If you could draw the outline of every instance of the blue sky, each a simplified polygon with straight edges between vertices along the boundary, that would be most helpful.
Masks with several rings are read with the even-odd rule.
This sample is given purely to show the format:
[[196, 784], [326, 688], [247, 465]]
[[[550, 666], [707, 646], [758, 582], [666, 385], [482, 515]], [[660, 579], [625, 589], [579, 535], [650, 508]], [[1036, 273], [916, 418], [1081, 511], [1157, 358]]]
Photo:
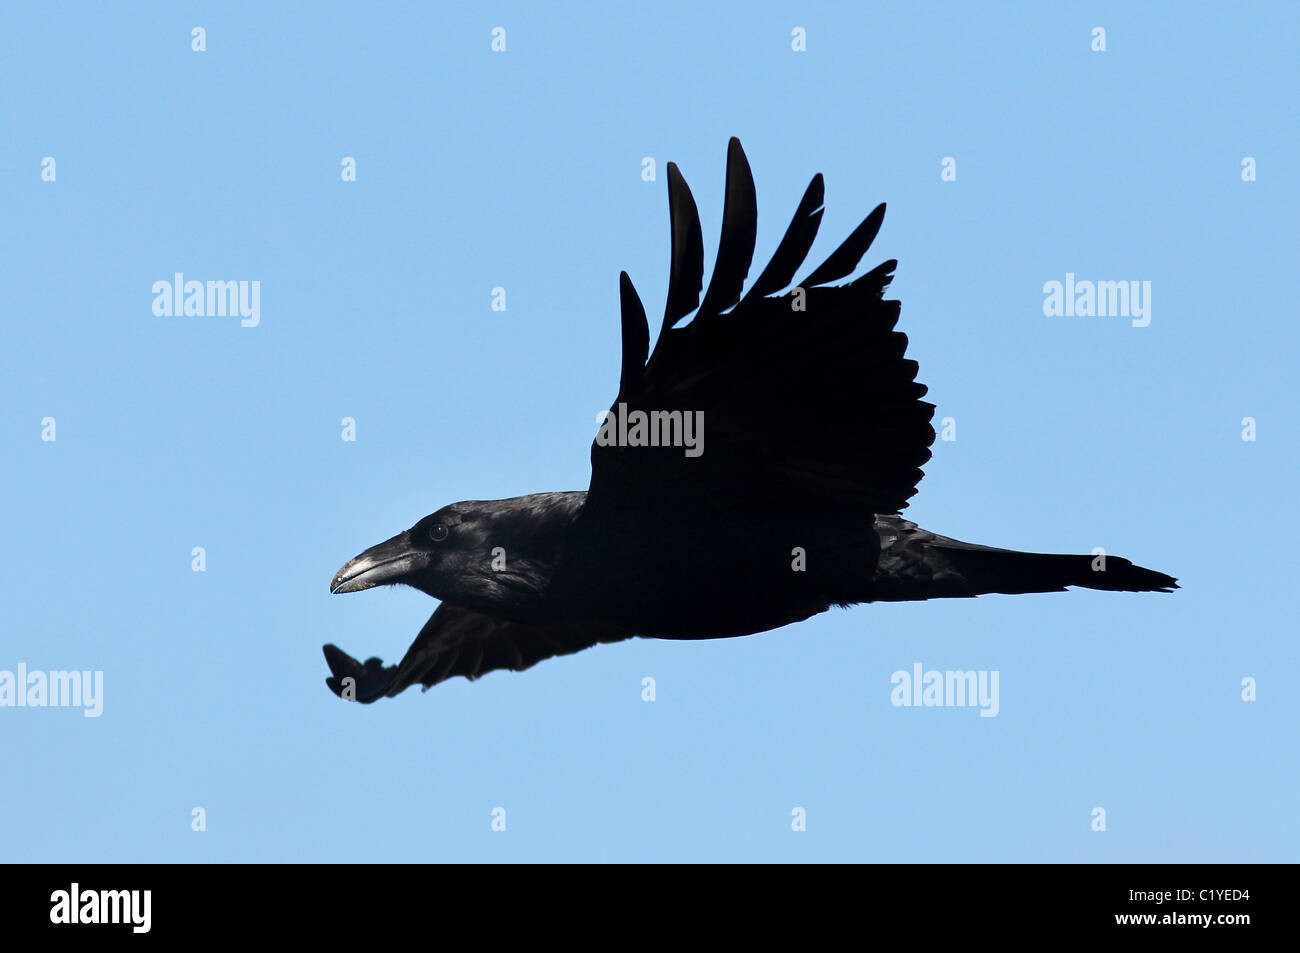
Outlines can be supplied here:
[[[0, 26], [0, 233], [6, 318], [0, 369], [5, 590], [0, 669], [103, 671], [103, 711], [1, 707], [0, 859], [11, 861], [849, 861], [1297, 861], [1296, 512], [1296, 39], [1295, 4], [727, 4], [646, 6], [499, 4], [6, 4]], [[758, 274], [813, 173], [827, 176], [818, 262], [881, 200], [890, 208], [865, 267], [895, 256], [903, 327], [941, 417], [956, 421], [956, 440], [938, 443], [908, 517], [944, 535], [1023, 550], [1089, 553], [1096, 546], [1180, 577], [1175, 595], [1088, 592], [854, 607], [751, 638], [693, 643], [636, 640], [363, 707], [342, 704], [326, 689], [322, 642], [395, 661], [435, 606], [413, 589], [330, 597], [328, 580], [345, 560], [451, 501], [586, 487], [595, 416], [614, 398], [618, 371], [617, 272], [626, 267], [654, 315], [666, 291], [669, 243], [664, 163], [677, 161], [696, 195], [711, 259], [720, 220], [726, 141], [742, 138], [759, 191]], [[923, 667], [999, 672], [1000, 712], [891, 706], [891, 673]], [[1043, 285], [1066, 277], [1151, 282], [1151, 319], [1044, 316]], [[193, 279], [259, 281], [260, 319], [155, 316], [153, 282]], [[642, 158], [657, 160], [658, 181], [642, 181]], [[356, 182], [341, 181], [343, 157], [356, 158]], [[491, 310], [492, 288], [506, 288], [506, 311]]]

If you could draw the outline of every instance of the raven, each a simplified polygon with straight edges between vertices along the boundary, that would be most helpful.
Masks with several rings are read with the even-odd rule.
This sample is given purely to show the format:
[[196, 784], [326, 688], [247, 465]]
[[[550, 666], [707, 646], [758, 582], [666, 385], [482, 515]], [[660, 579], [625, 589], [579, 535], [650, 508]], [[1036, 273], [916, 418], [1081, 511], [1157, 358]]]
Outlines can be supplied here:
[[1064, 590], [1070, 585], [1102, 590], [1171, 592], [1177, 580], [1118, 557], [1026, 553], [960, 542], [925, 530], [899, 515], [915, 491], [935, 437], [916, 362], [904, 357], [908, 338], [895, 329], [901, 303], [883, 297], [898, 262], [891, 260], [842, 285], [825, 287], [852, 274], [881, 227], [886, 206], [878, 205], [818, 269], [786, 293], [815, 238], [823, 211], [823, 176], [814, 176], [770, 262], [743, 296], [756, 240], [756, 199], [752, 175], [740, 142], [732, 137], [728, 150], [723, 219], [716, 264], [701, 303], [703, 244], [695, 200], [675, 163], [667, 166], [671, 232], [670, 279], [662, 328], [652, 354], [645, 310], [626, 272], [620, 275], [622, 358], [619, 391], [592, 448], [590, 489], [450, 504], [346, 563], [331, 580], [331, 593], [349, 593], [384, 584], [406, 584], [442, 601], [397, 666], [358, 661], [331, 644], [324, 646], [332, 692], [367, 704], [418, 683], [427, 688], [457, 675], [474, 679], [492, 670], [523, 670], [543, 659], [637, 636], [691, 639], [743, 636], [802, 621], [835, 605]]

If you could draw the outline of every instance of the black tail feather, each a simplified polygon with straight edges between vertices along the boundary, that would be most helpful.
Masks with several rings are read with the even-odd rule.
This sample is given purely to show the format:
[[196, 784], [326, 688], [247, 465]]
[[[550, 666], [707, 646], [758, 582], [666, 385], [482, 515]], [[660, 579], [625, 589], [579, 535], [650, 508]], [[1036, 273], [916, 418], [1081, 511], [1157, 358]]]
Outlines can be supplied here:
[[1170, 592], [1179, 587], [1174, 577], [1136, 565], [1126, 558], [1108, 555], [1067, 555], [1027, 553], [975, 546], [955, 548], [940, 545], [934, 547], [976, 594], [987, 593], [1011, 594], [1059, 591], [1071, 586], [1110, 591], [1141, 592]]
[[992, 593], [1014, 594], [1063, 591], [1072, 586], [1109, 591], [1144, 592], [1171, 592], [1179, 587], [1175, 577], [1133, 564], [1130, 560], [1109, 554], [1077, 555], [1028, 553], [973, 544], [934, 534], [896, 515], [876, 516], [875, 528], [881, 540], [880, 558], [870, 586], [869, 601], [890, 601], [973, 596]]

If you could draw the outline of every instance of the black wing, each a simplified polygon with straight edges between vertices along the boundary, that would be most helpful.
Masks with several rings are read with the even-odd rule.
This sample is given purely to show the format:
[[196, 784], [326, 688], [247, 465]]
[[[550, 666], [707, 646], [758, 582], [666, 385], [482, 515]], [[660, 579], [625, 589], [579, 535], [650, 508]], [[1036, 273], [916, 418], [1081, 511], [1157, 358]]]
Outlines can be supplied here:
[[325, 682], [337, 696], [366, 703], [393, 696], [418, 683], [426, 689], [457, 675], [472, 680], [497, 669], [524, 670], [546, 658], [574, 653], [599, 643], [625, 640], [632, 634], [592, 623], [520, 624], [443, 603], [431, 615], [398, 665], [385, 667], [379, 658], [370, 658], [363, 664], [331, 644], [324, 646], [324, 654], [333, 674]]
[[632, 502], [667, 507], [686, 496], [743, 505], [781, 505], [814, 499], [841, 512], [895, 513], [907, 506], [931, 454], [933, 405], [921, 399], [928, 389], [916, 381], [917, 363], [904, 357], [908, 338], [896, 330], [900, 302], [882, 299], [897, 262], [888, 261], [845, 285], [821, 287], [853, 272], [882, 225], [885, 205], [878, 206], [822, 265], [791, 291], [774, 297], [792, 281], [812, 244], [822, 216], [822, 176], [814, 177], [773, 257], [745, 297], [740, 297], [755, 247], [756, 213], [752, 175], [738, 139], [729, 146], [725, 208], [717, 262], [703, 301], [689, 325], [675, 327], [698, 303], [704, 261], [696, 205], [675, 164], [669, 166], [672, 259], [667, 305], [659, 339], [647, 362], [649, 332], [643, 307], [626, 273], [621, 276], [623, 353], [620, 389], [611, 413], [702, 412], [704, 446], [699, 456], [688, 456], [681, 447], [625, 446], [599, 435], [592, 449], [592, 479], [584, 519], [598, 519]]

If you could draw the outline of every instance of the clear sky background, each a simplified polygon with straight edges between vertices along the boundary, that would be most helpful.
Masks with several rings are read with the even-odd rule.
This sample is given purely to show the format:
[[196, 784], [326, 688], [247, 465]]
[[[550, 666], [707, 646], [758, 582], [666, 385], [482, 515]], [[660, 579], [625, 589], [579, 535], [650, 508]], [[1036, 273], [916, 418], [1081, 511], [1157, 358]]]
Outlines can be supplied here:
[[[11, 2], [0, 13], [0, 255], [3, 259], [0, 668], [103, 670], [104, 712], [97, 720], [67, 709], [0, 708], [0, 859], [8, 861], [424, 861], [463, 860], [1298, 861], [1297, 730], [1297, 203], [1296, 4], [717, 4], [116, 4]], [[754, 168], [759, 207], [758, 275], [813, 173], [826, 173], [827, 205], [815, 265], [881, 200], [890, 208], [864, 268], [895, 256], [903, 327], [941, 417], [955, 418], [957, 440], [939, 443], [908, 517], [944, 535], [1023, 550], [1086, 553], [1098, 546], [1180, 578], [1175, 595], [1086, 592], [856, 607], [751, 638], [692, 643], [637, 640], [358, 707], [328, 692], [321, 643], [396, 661], [436, 604], [412, 589], [330, 596], [327, 584], [341, 563], [448, 502], [586, 487], [595, 417], [615, 396], [619, 364], [618, 270], [630, 271], [652, 315], [660, 314], [669, 266], [665, 162], [678, 161], [698, 201], [712, 261], [730, 136], [740, 136]], [[1000, 713], [892, 707], [890, 675], [914, 665], [1000, 672]], [[261, 281], [261, 319], [155, 317], [151, 286], [180, 270], [189, 278]], [[1066, 276], [1152, 282], [1152, 321], [1043, 316], [1043, 286]], [[206, 548], [207, 572], [191, 571], [193, 547]], [[57, 441], [41, 441], [42, 418], [56, 418]], [[356, 158], [357, 181], [340, 181], [345, 156]], [[342, 418], [356, 418], [357, 441], [341, 440]], [[206, 28], [206, 52], [191, 51], [193, 27]], [[506, 808], [507, 831], [491, 831], [493, 808]]]

